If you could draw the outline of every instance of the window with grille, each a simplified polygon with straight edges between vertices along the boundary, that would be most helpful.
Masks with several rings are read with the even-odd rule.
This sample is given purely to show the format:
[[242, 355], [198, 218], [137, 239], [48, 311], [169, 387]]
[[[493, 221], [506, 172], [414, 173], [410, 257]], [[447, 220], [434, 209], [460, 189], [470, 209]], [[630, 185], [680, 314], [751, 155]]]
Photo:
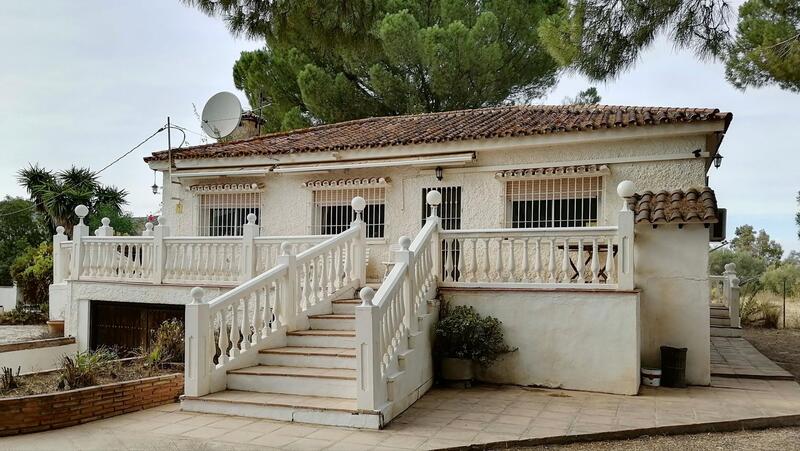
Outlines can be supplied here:
[[366, 188], [317, 190], [313, 191], [313, 209], [312, 234], [331, 235], [342, 233], [349, 228], [351, 223], [355, 218], [355, 213], [351, 206], [352, 199], [357, 196], [363, 197], [366, 201], [366, 206], [363, 215], [367, 230], [367, 238], [383, 238], [385, 226], [385, 188]]
[[602, 211], [602, 194], [604, 190], [604, 180], [602, 176], [584, 177], [544, 178], [506, 181], [506, 227], [519, 228], [585, 227], [598, 225], [599, 215]]
[[243, 236], [243, 226], [246, 222], [247, 215], [251, 213], [255, 214], [257, 218], [257, 224], [261, 224], [261, 193], [256, 191], [240, 190], [227, 190], [223, 189], [212, 192], [198, 192], [200, 211], [198, 232], [199, 236]]
[[426, 197], [428, 193], [433, 190], [439, 191], [442, 196], [442, 201], [436, 212], [440, 219], [441, 227], [445, 230], [457, 230], [461, 228], [461, 186], [454, 186], [452, 187], [422, 188], [422, 225], [424, 225], [426, 218], [431, 214], [431, 208], [427, 203]]

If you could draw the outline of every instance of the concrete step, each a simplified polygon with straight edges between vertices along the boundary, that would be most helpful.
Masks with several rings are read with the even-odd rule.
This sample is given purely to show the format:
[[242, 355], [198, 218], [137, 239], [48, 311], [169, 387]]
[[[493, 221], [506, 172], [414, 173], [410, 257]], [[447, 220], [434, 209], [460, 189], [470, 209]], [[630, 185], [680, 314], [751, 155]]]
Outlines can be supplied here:
[[332, 301], [332, 308], [334, 314], [340, 314], [355, 315], [355, 307], [361, 304], [361, 301], [358, 299], [346, 299], [342, 300], [338, 300]]
[[309, 315], [309, 320], [310, 328], [318, 330], [349, 330], [351, 331], [355, 329], [355, 314], [322, 314], [320, 315]]
[[316, 347], [339, 348], [355, 348], [355, 331], [351, 330], [347, 331], [337, 330], [317, 330], [311, 329], [307, 330], [292, 331], [287, 333], [287, 345], [293, 347]]
[[291, 366], [296, 367], [337, 368], [356, 369], [355, 349], [351, 348], [292, 347], [277, 348], [267, 349], [259, 351], [259, 363], [263, 365]]
[[241, 369], [229, 371], [227, 377], [227, 389], [267, 393], [272, 393], [354, 399], [357, 395], [356, 378], [356, 371], [352, 369], [299, 367], [264, 365], [260, 365]]
[[713, 326], [720, 326], [727, 327], [731, 325], [731, 323], [730, 318], [729, 318], [710, 317], [710, 324]]
[[710, 335], [713, 337], [743, 337], [742, 329], [734, 327], [726, 326], [719, 326], [711, 325]]
[[379, 429], [381, 417], [378, 412], [358, 411], [355, 399], [343, 399], [339, 398], [252, 392], [246, 391], [227, 390], [199, 397], [182, 396], [180, 408], [184, 411], [242, 416], [283, 421], [358, 428]]

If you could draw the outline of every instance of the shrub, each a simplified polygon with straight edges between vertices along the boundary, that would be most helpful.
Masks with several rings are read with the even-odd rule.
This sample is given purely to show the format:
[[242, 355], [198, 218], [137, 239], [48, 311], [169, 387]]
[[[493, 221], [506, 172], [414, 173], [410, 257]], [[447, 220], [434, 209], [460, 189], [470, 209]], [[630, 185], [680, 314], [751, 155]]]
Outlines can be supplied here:
[[179, 363], [183, 363], [184, 359], [184, 328], [183, 323], [179, 320], [174, 318], [163, 322], [152, 334], [149, 350], [140, 350], [140, 356], [143, 358], [145, 366], [159, 368], [170, 362]]
[[468, 359], [478, 363], [481, 367], [487, 367], [497, 360], [501, 354], [514, 351], [505, 344], [502, 329], [502, 323], [496, 318], [490, 316], [484, 317], [480, 315], [470, 306], [457, 306], [452, 308], [443, 302], [440, 312], [441, 316], [435, 331], [435, 348], [438, 358], [449, 358]]
[[38, 246], [29, 248], [15, 260], [10, 269], [11, 275], [19, 290], [23, 303], [40, 305], [49, 303], [49, 287], [52, 282], [53, 265], [52, 256], [52, 245], [48, 243], [43, 243]]
[[47, 303], [42, 305], [26, 306], [19, 306], [19, 307], [4, 313], [0, 313], [0, 325], [23, 325], [42, 324], [46, 323], [49, 317], [48, 314], [48, 307]]
[[740, 305], [740, 316], [741, 320], [744, 325], [754, 326], [768, 328], [778, 328], [781, 317], [781, 308], [765, 299], [757, 299], [754, 297], [747, 300]]
[[106, 348], [101, 347], [94, 351], [78, 352], [74, 358], [65, 355], [62, 359], [62, 363], [61, 376], [58, 385], [59, 389], [76, 389], [91, 386], [97, 384], [97, 378], [106, 370], [109, 363], [117, 359], [117, 355]]
[[0, 379], [0, 391], [6, 391], [15, 389], [19, 387], [18, 378], [22, 367], [18, 367], [16, 377], [14, 374], [12, 368], [6, 367], [2, 367], [0, 371], [2, 371], [2, 379]]

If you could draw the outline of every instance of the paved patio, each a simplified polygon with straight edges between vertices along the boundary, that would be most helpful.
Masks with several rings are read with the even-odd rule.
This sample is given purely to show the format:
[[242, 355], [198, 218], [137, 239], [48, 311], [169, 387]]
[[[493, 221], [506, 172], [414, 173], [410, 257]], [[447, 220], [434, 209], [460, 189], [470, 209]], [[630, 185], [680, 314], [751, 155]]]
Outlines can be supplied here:
[[691, 387], [687, 389], [643, 388], [639, 396], [621, 396], [559, 390], [499, 386], [481, 386], [468, 389], [434, 389], [381, 432], [287, 423], [238, 417], [180, 412], [178, 403], [66, 429], [0, 439], [0, 449], [296, 449], [305, 450], [320, 449], [339, 450], [432, 449], [511, 440], [739, 420], [800, 414], [800, 386], [793, 381], [727, 378], [714, 378], [712, 387]]
[[793, 376], [788, 372], [762, 354], [744, 338], [711, 337], [711, 376], [794, 380]]

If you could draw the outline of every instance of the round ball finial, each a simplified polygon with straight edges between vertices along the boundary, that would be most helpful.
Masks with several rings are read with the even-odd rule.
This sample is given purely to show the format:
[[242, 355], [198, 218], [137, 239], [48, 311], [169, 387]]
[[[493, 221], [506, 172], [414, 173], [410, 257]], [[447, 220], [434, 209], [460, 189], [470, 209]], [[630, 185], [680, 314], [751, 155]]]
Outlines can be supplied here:
[[167, 221], [166, 217], [162, 215], [161, 215], [157, 217], [158, 224], [159, 226], [163, 226], [166, 225]]
[[57, 226], [56, 231], [57, 234], [59, 235], [63, 235], [65, 231], [65, 228], [62, 226]]
[[364, 210], [366, 206], [366, 201], [363, 197], [359, 196], [357, 196], [353, 198], [351, 202], [351, 206], [355, 211], [360, 212]]
[[401, 246], [402, 250], [407, 251], [409, 248], [411, 244], [412, 240], [407, 236], [401, 236], [398, 241], [399, 245]]
[[101, 219], [101, 223], [103, 227], [109, 227], [110, 223], [110, 219], [107, 217], [105, 217]]
[[359, 293], [359, 296], [362, 301], [361, 306], [373, 306], [372, 301], [374, 297], [375, 293], [373, 288], [367, 286], [362, 288]]
[[75, 214], [81, 219], [85, 218], [88, 215], [89, 211], [88, 207], [82, 204], [77, 206], [76, 206], [74, 210]]
[[200, 287], [195, 287], [191, 289], [190, 293], [193, 299], [193, 304], [198, 304], [202, 303], [202, 299], [204, 295], [204, 289]]
[[152, 231], [154, 226], [152, 222], [147, 222], [145, 225], [145, 229], [148, 231]]
[[426, 201], [429, 205], [433, 206], [437, 206], [440, 205], [442, 197], [441, 193], [437, 190], [430, 190], [426, 195]]
[[253, 213], [249, 213], [246, 218], [247, 222], [247, 224], [251, 225], [255, 225], [256, 224], [257, 216]]
[[736, 264], [732, 262], [724, 265], [724, 271], [730, 273], [735, 272], [736, 268]]
[[280, 247], [281, 251], [281, 255], [290, 255], [291, 253], [291, 244], [288, 242], [282, 242]]
[[619, 183], [617, 187], [617, 191], [618, 195], [622, 198], [628, 198], [632, 197], [635, 193], [635, 186], [633, 182], [628, 180], [626, 180]]

